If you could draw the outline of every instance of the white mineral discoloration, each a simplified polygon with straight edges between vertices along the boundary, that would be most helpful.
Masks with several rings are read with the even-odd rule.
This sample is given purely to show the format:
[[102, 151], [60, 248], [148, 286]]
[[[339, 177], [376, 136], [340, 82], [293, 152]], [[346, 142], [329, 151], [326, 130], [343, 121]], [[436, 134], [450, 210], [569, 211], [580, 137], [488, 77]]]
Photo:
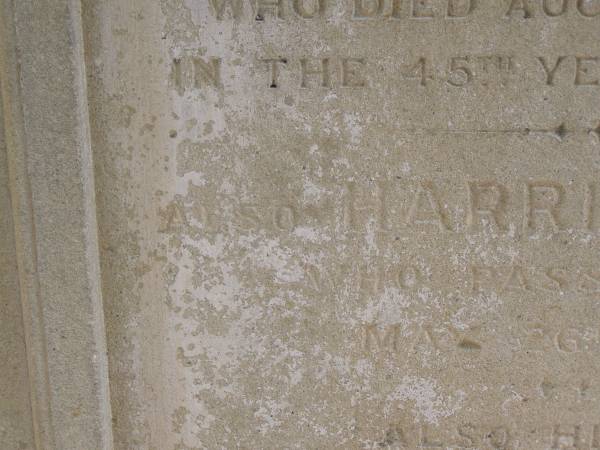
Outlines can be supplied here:
[[458, 391], [452, 395], [448, 395], [440, 392], [440, 388], [438, 384], [435, 380], [409, 376], [405, 376], [392, 393], [387, 396], [387, 401], [392, 402], [397, 401], [410, 403], [418, 421], [422, 421], [431, 424], [438, 424], [441, 419], [450, 417], [460, 411], [465, 401], [466, 393], [462, 391]]
[[300, 238], [304, 240], [309, 241], [315, 243], [323, 243], [327, 242], [331, 240], [330, 236], [329, 236], [321, 230], [314, 227], [295, 227], [294, 234]]
[[[594, 57], [600, 33], [596, 18], [580, 18], [573, 1], [566, 16], [546, 17], [538, 1], [531, 19], [507, 16], [503, 2], [479, 2], [468, 18], [450, 18], [447, 0], [416, 2], [435, 16], [414, 18], [413, 2], [402, 2], [395, 18], [391, 2], [362, 2], [373, 16], [357, 18], [359, 2], [324, 2], [323, 17], [299, 18], [298, 6], [313, 12], [315, 1], [256, 2], [231, 0], [162, 0], [158, 2], [104, 0], [84, 2], [91, 33], [86, 43], [101, 242], [103, 279], [117, 448], [196, 450], [207, 448], [419, 448], [424, 435], [444, 447], [544, 450], [552, 446], [552, 426], [581, 424], [580, 433], [590, 444], [597, 411], [598, 388], [592, 381], [585, 397], [572, 387], [600, 369], [597, 315], [599, 226], [598, 191], [590, 198], [585, 186], [600, 179], [595, 127], [600, 116], [595, 85], [575, 86], [576, 55]], [[534, 181], [565, 190], [554, 217], [546, 208], [553, 198], [535, 195], [533, 208], [526, 189]], [[512, 266], [539, 277], [526, 287], [506, 282]], [[565, 54], [553, 85], [544, 84], [543, 55], [550, 65]], [[473, 277], [473, 267], [494, 269], [478, 289]], [[542, 382], [564, 389], [554, 397], [539, 397]], [[499, 188], [475, 197], [469, 187], [478, 182]], [[219, 83], [209, 77], [212, 58], [219, 59]], [[584, 77], [598, 77], [597, 64], [590, 62]], [[177, 60], [184, 71], [179, 85], [173, 69]], [[275, 81], [268, 58], [278, 59]], [[356, 74], [343, 72], [349, 57]], [[329, 77], [319, 73], [326, 57]], [[357, 75], [365, 86], [350, 86]], [[302, 59], [310, 69], [303, 78]], [[496, 73], [504, 63], [508, 73]]]
[[351, 145], [356, 146], [360, 144], [362, 139], [363, 134], [362, 117], [357, 114], [344, 114], [344, 122], [346, 130], [349, 135]]
[[319, 200], [323, 194], [327, 192], [327, 190], [322, 188], [311, 180], [308, 179], [304, 181], [304, 187], [303, 196], [305, 202], [315, 202]]
[[406, 309], [411, 305], [411, 299], [402, 293], [398, 288], [388, 287], [382, 294], [368, 303], [362, 310], [361, 318], [366, 323], [371, 323], [375, 322], [384, 324], [395, 323], [402, 323], [407, 328], [410, 322], [406, 319], [402, 320], [401, 318], [406, 315]]

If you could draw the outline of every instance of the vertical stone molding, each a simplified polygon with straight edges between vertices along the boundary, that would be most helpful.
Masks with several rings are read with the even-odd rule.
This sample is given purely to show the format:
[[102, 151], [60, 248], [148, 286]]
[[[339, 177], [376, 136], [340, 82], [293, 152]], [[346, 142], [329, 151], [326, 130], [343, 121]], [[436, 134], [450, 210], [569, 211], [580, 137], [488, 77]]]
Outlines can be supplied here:
[[2, 0], [0, 4], [1, 34], [0, 70], [10, 190], [21, 301], [28, 361], [35, 445], [38, 450], [112, 449], [111, 415], [108, 388], [106, 347], [101, 295], [92, 156], [90, 140], [80, 4], [80, 0]]
[[600, 450], [600, 155], [600, 0], [0, 0], [0, 450], [438, 449], [515, 450]]

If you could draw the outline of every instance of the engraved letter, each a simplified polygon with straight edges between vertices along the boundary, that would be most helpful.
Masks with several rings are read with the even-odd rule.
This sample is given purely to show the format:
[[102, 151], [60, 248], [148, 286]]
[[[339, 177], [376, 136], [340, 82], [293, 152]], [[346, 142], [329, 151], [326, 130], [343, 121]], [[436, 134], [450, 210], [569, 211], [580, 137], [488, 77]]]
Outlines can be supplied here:
[[308, 65], [308, 59], [301, 59], [300, 61], [302, 74], [301, 79], [301, 88], [308, 88], [308, 75], [321, 75], [321, 87], [330, 87], [329, 64], [329, 59], [325, 58], [320, 60], [321, 64], [321, 70], [309, 70]]
[[528, 0], [511, 0], [510, 6], [508, 11], [506, 14], [507, 17], [511, 17], [515, 11], [523, 11], [523, 17], [526, 19], [533, 17], [533, 10], [529, 4]]
[[550, 17], [555, 17], [559, 16], [563, 14], [567, 11], [568, 4], [568, 0], [558, 0], [559, 4], [560, 4], [560, 8], [556, 9], [552, 7], [555, 5], [557, 0], [543, 0], [543, 10], [546, 15]]
[[397, 343], [399, 337], [400, 325], [398, 324], [389, 326], [387, 331], [383, 337], [380, 335], [377, 324], [373, 323], [365, 326], [365, 350], [370, 353], [372, 346], [372, 342], [373, 338], [379, 351], [387, 349], [387, 350], [396, 351], [398, 346]]
[[457, 432], [459, 436], [464, 440], [460, 445], [461, 448], [475, 448], [475, 438], [471, 435], [476, 433], [476, 428], [471, 424], [464, 425], [459, 425], [457, 428]]
[[546, 84], [551, 86], [555, 84], [554, 83], [555, 74], [557, 70], [562, 62], [566, 57], [564, 56], [559, 56], [553, 68], [550, 68], [545, 58], [543, 57], [537, 57], [544, 70], [546, 75]]
[[181, 96], [185, 90], [191, 87], [196, 88], [201, 88], [204, 83], [211, 85], [217, 88], [221, 87], [221, 77], [220, 72], [221, 62], [221, 58], [211, 58], [207, 61], [197, 57], [185, 57], [181, 58], [177, 58], [173, 60], [172, 75], [176, 89]]
[[306, 265], [304, 273], [304, 277], [308, 283], [311, 289], [318, 292], [321, 292], [323, 287], [323, 282], [322, 275], [325, 275], [322, 270], [319, 269], [313, 265]]
[[392, 4], [391, 17], [398, 19], [401, 18], [402, 4], [403, 0], [392, 0]]
[[511, 269], [509, 276], [504, 285], [502, 289], [507, 290], [528, 291], [529, 289], [528, 283], [523, 270], [522, 266], [515, 265]]
[[228, 4], [231, 11], [231, 17], [237, 20], [241, 16], [243, 8], [241, 0], [210, 0], [210, 3], [215, 13], [217, 20], [222, 20], [227, 6]]
[[177, 91], [179, 95], [183, 95], [184, 92], [187, 86], [186, 80], [187, 78], [187, 72], [182, 65], [183, 62], [181, 58], [175, 58], [173, 61], [172, 72], [173, 82]]
[[412, 16], [416, 18], [430, 18], [434, 17], [434, 13], [430, 4], [430, 0], [412, 0]]
[[263, 59], [263, 61], [270, 65], [271, 76], [270, 85], [268, 85], [272, 88], [277, 88], [278, 84], [279, 68], [278, 63], [286, 64], [288, 60], [279, 58], [280, 59]]
[[397, 286], [402, 289], [413, 288], [419, 284], [421, 277], [420, 271], [417, 267], [413, 266], [409, 266], [405, 268], [400, 268], [397, 273], [395, 278]]
[[470, 210], [467, 220], [467, 224], [469, 228], [474, 228], [477, 222], [475, 216], [480, 216], [496, 227], [501, 230], [505, 229], [500, 220], [506, 197], [504, 188], [499, 184], [492, 182], [469, 182], [469, 189]]
[[313, 18], [318, 15], [322, 15], [325, 9], [325, 0], [314, 0], [316, 4], [315, 4], [311, 10], [310, 10], [305, 7], [304, 0], [293, 0], [293, 8], [296, 13], [303, 18], [307, 18], [308, 19]]
[[581, 449], [580, 428], [578, 425], [574, 426], [572, 432], [568, 432], [562, 431], [562, 427], [559, 425], [555, 425], [553, 429], [552, 436], [552, 450], [569, 449]]
[[600, 425], [596, 424], [593, 427], [591, 450], [596, 450], [600, 449]]
[[444, 445], [440, 442], [434, 442], [430, 441], [430, 439], [427, 434], [427, 426], [425, 425], [421, 425], [420, 432], [421, 430], [420, 437], [420, 448], [437, 448], [441, 449]]
[[466, 17], [472, 13], [475, 7], [475, 0], [463, 0], [463, 6], [462, 10], [460, 7], [461, 2], [457, 0], [449, 0], [448, 5], [447, 16], [453, 18], [462, 18]]
[[407, 445], [403, 430], [400, 424], [397, 424], [390, 426], [386, 433], [385, 438], [383, 443], [380, 443], [380, 446], [385, 445], [391, 442], [401, 447], [402, 448]]
[[580, 278], [577, 288], [578, 291], [587, 294], [596, 294], [600, 292], [600, 278], [598, 278], [598, 275], [591, 271], [585, 271]]
[[209, 62], [207, 62], [198, 57], [193, 58], [194, 74], [194, 87], [200, 88], [204, 82], [211, 84], [215, 87], [221, 87], [220, 69], [221, 63], [221, 58], [211, 58]]
[[365, 0], [355, 0], [354, 5], [354, 18], [366, 18], [373, 17], [381, 13], [383, 9], [384, 5], [384, 0], [368, 0], [369, 4], [367, 5]]
[[[416, 224], [430, 224], [437, 225], [440, 231], [448, 231], [449, 227], [446, 219], [444, 215], [440, 204], [435, 195], [432, 184], [428, 182], [424, 182], [420, 184], [418, 189], [414, 196], [412, 204], [409, 209], [406, 219], [407, 224], [415, 223]], [[424, 212], [421, 210], [423, 197], [426, 199], [428, 208], [430, 210], [429, 217], [418, 217], [419, 212]]]
[[256, 0], [256, 14], [255, 19], [258, 21], [263, 21], [265, 17], [265, 12], [270, 11], [274, 12], [275, 17], [281, 19], [284, 17], [283, 12], [283, 0]]
[[526, 232], [534, 229], [536, 224], [535, 217], [545, 217], [550, 224], [554, 232], [558, 232], [561, 229], [559, 221], [558, 212], [559, 207], [563, 200], [564, 192], [562, 185], [550, 182], [533, 182], [527, 184], [525, 191], [525, 214], [524, 227]]
[[273, 209], [273, 225], [278, 229], [284, 231], [290, 231], [294, 229], [296, 225], [296, 214], [294, 208], [291, 206], [281, 206]]
[[359, 70], [363, 69], [366, 61], [362, 58], [343, 58], [342, 61], [342, 86], [347, 87], [365, 87], [365, 80], [363, 76], [359, 73]]
[[382, 279], [382, 271], [380, 267], [376, 267], [372, 272], [367, 272], [368, 268], [364, 268], [359, 271], [359, 287], [361, 294], [364, 293], [369, 296], [373, 296], [378, 294], [381, 285]]
[[239, 209], [235, 211], [234, 216], [234, 224], [239, 227], [245, 229], [250, 229], [258, 227], [260, 222], [260, 215], [257, 207], [253, 205], [241, 205]]
[[600, 15], [600, 4], [597, 5], [596, 9], [593, 10], [585, 8], [587, 7], [585, 6], [593, 0], [578, 0], [577, 2], [577, 6], [578, 10], [583, 16], [588, 17], [595, 17]]
[[587, 183], [584, 198], [584, 209], [583, 213], [584, 223], [587, 231], [593, 231], [594, 226], [596, 203], [596, 183]]
[[384, 201], [385, 197], [385, 184], [378, 182], [375, 186], [375, 201], [373, 206], [370, 202], [358, 202], [357, 197], [356, 186], [354, 182], [347, 185], [347, 200], [344, 205], [343, 218], [345, 227], [351, 230], [358, 230], [359, 222], [358, 223], [357, 212], [374, 210], [374, 217], [378, 231], [385, 231], [387, 223], [385, 205]]
[[472, 289], [473, 295], [481, 291], [481, 279], [484, 275], [488, 280], [496, 277], [496, 274], [493, 268], [486, 266], [479, 266], [471, 265], [472, 283]]
[[486, 437], [486, 439], [489, 439], [490, 444], [493, 448], [498, 450], [508, 448], [509, 441], [510, 439], [509, 430], [504, 427], [500, 426], [493, 429]]
[[544, 275], [549, 281], [549, 283], [540, 286], [541, 289], [553, 292], [557, 291], [562, 292], [565, 288], [567, 284], [567, 276], [568, 272], [562, 269], [549, 267], [544, 271]]
[[580, 334], [577, 330], [573, 328], [569, 328], [556, 334], [555, 339], [556, 348], [561, 352], [567, 353], [571, 353], [578, 352], [581, 345], [580, 341], [581, 339]]
[[181, 227], [188, 226], [188, 222], [184, 208], [180, 201], [174, 201], [168, 205], [164, 213], [163, 220], [163, 224], [159, 230], [161, 232], [168, 232], [174, 229], [178, 229]]

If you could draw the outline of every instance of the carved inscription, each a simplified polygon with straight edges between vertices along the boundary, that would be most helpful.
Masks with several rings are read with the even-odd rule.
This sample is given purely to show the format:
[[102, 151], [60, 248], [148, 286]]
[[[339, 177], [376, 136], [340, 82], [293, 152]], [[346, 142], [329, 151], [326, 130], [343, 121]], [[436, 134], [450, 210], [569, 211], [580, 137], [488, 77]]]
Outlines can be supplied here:
[[[160, 202], [156, 229], [139, 233], [158, 245], [145, 253], [163, 265], [167, 289], [162, 306], [170, 321], [166, 334], [174, 369], [168, 376], [183, 383], [172, 403], [183, 401], [171, 425], [182, 434], [177, 448], [194, 449], [206, 442], [251, 448], [286, 446], [291, 435], [299, 448], [357, 448], [485, 450], [600, 450], [600, 419], [595, 414], [600, 388], [594, 377], [600, 352], [600, 327], [594, 315], [600, 300], [600, 274], [596, 253], [600, 240], [599, 186], [600, 111], [595, 100], [600, 92], [600, 49], [591, 44], [594, 27], [600, 26], [600, 0], [187, 0], [160, 2], [165, 21], [164, 71], [174, 112], [147, 119], [160, 124], [167, 147], [159, 168], [166, 174], [156, 192]], [[157, 271], [140, 263], [138, 270], [150, 279]]]
[[519, 445], [509, 427], [502, 425], [487, 425], [468, 423], [447, 427], [422, 425], [418, 426], [395, 423], [389, 425], [382, 440], [377, 445], [382, 448], [413, 449], [478, 449], [504, 450], [518, 449]]
[[596, 424], [589, 426], [580, 423], [578, 424], [557, 424], [552, 427], [550, 438], [551, 443], [549, 448], [552, 450], [565, 450], [569, 449], [578, 450], [595, 450], [600, 449], [600, 425]]
[[[584, 181], [567, 184], [543, 178], [509, 186], [493, 180], [471, 180], [450, 190], [444, 183], [427, 180], [400, 185], [384, 180], [366, 184], [350, 183], [340, 186], [341, 197], [325, 199], [310, 207], [303, 206], [302, 198], [292, 196], [287, 204], [236, 203], [232, 223], [241, 230], [268, 230], [293, 233], [296, 228], [316, 224], [322, 226], [338, 224], [344, 232], [364, 232], [371, 226], [378, 232], [386, 234], [414, 230], [432, 233], [470, 234], [491, 231], [493, 236], [524, 237], [572, 232], [589, 233], [595, 236], [600, 226], [598, 207], [597, 183]], [[167, 222], [179, 221], [200, 226], [206, 231], [215, 232], [227, 222], [221, 211], [210, 208], [199, 198], [194, 201], [194, 208], [183, 210], [176, 202], [170, 208]], [[463, 211], [458, 216], [452, 211]]]
[[[382, 20], [413, 20], [417, 21], [438, 20], [463, 20], [478, 16], [492, 16], [515, 20], [538, 19], [557, 19], [570, 15], [586, 19], [592, 19], [600, 16], [600, 3], [594, 0], [501, 0], [497, 2], [479, 2], [475, 0], [355, 0], [349, 4], [348, 17], [351, 20], [377, 19]], [[231, 20], [236, 21], [247, 20], [262, 22], [268, 18], [274, 20], [289, 20], [293, 19], [314, 20], [329, 16], [340, 0], [208, 0], [212, 14], [218, 21]]]
[[365, 69], [366, 59], [361, 57], [350, 57], [332, 58], [327, 57], [323, 58], [266, 58], [262, 60], [267, 65], [269, 85], [270, 88], [277, 88], [281, 86], [280, 79], [280, 71], [285, 70], [296, 70], [299, 75], [299, 87], [304, 89], [317, 87], [326, 88], [331, 88], [335, 86], [355, 88], [362, 88], [366, 86], [366, 81], [364, 73]]
[[524, 0], [510, 0], [506, 15], [507, 17], [514, 18], [529, 19], [541, 17], [550, 18], [555, 18], [562, 17], [570, 13], [574, 13], [580, 17], [591, 18], [600, 16], [600, 3], [589, 0], [578, 0], [574, 1], [564, 0], [542, 0], [538, 1]]
[[544, 72], [546, 84], [550, 86], [554, 86], [560, 82], [563, 84], [571, 84], [575, 86], [596, 86], [600, 85], [600, 57], [596, 56], [570, 56], [564, 55], [553, 58], [537, 57], [540, 65]]
[[[407, 55], [399, 57], [401, 71], [385, 62], [366, 55], [341, 55], [331, 54], [324, 56], [299, 56], [263, 57], [256, 61], [257, 71], [264, 73], [262, 86], [270, 88], [293, 88], [305, 90], [346, 88], [359, 89], [368, 89], [372, 87], [370, 80], [383, 74], [394, 76], [399, 72], [400, 78], [396, 83], [426, 87], [436, 83], [455, 89], [465, 89], [473, 87], [503, 87], [521, 78], [533, 83], [554, 88], [571, 86], [580, 89], [600, 89], [600, 55], [576, 55], [540, 56], [528, 59], [511, 54], [466, 54], [451, 56], [444, 60], [433, 60], [425, 56], [414, 58]], [[184, 56], [173, 59], [171, 69], [173, 84], [179, 95], [188, 90], [221, 89], [223, 85], [222, 68], [229, 63], [220, 57], [209, 57]], [[228, 77], [230, 83], [234, 78]]]
[[[460, 449], [501, 450], [515, 450], [528, 448], [522, 442], [525, 436], [526, 430], [512, 428], [506, 425], [487, 425], [470, 422], [456, 425], [437, 426], [413, 425], [402, 423], [392, 423], [388, 425], [381, 440], [377, 442], [377, 447], [382, 448], [409, 449]], [[600, 425], [581, 422], [579, 423], [558, 423], [549, 427], [545, 427], [528, 431], [529, 437], [533, 434], [536, 442], [543, 442], [543, 446], [536, 446], [535, 449], [554, 450], [600, 450]]]
[[199, 89], [208, 86], [214, 88], [218, 88], [222, 87], [221, 76], [221, 58], [216, 57], [207, 59], [190, 56], [184, 57], [173, 59], [172, 70], [172, 77], [175, 88], [181, 96], [186, 90], [195, 89]]
[[[401, 357], [405, 358], [418, 355], [422, 358], [426, 352], [463, 352], [467, 354], [491, 348], [498, 344], [498, 337], [483, 336], [478, 326], [460, 330], [450, 325], [434, 324], [407, 327], [400, 324], [385, 325], [374, 322], [364, 324], [360, 331], [363, 350], [372, 358], [392, 358]], [[563, 356], [585, 353], [594, 354], [600, 352], [600, 329], [590, 327], [564, 326], [551, 326], [540, 324], [534, 324], [524, 327], [519, 327], [511, 338], [514, 352], [530, 352], [553, 353]]]
[[399, 324], [383, 326], [376, 323], [370, 323], [363, 326], [364, 342], [364, 351], [371, 355], [392, 356], [403, 354], [410, 354], [421, 351], [449, 350], [454, 349], [465, 351], [478, 351], [482, 349], [482, 345], [470, 330], [465, 331], [459, 330], [451, 326], [420, 326], [409, 331]]
[[[600, 55], [583, 52], [567, 54], [529, 56], [501, 53], [479, 54], [458, 53], [443, 59], [433, 59], [427, 55], [410, 56], [410, 52], [402, 52], [394, 57], [394, 63], [385, 68], [383, 60], [370, 54], [341, 54], [333, 52], [329, 54], [263, 56], [254, 62], [264, 66], [267, 81], [262, 85], [270, 88], [325, 89], [345, 88], [368, 89], [378, 86], [368, 81], [384, 73], [386, 77], [394, 80], [400, 65], [400, 82], [413, 83], [425, 87], [436, 81], [449, 88], [495, 87], [502, 89], [508, 84], [521, 79], [551, 87], [570, 86], [578, 88], [600, 88]], [[376, 21], [392, 24], [400, 20], [409, 20], [416, 24], [426, 24], [432, 21], [447, 21], [458, 24], [485, 18], [495, 18], [501, 24], [516, 22], [525, 25], [531, 20], [557, 21], [569, 17], [587, 21], [600, 19], [600, 0], [501, 0], [497, 2], [484, 2], [473, 0], [354, 0], [350, 2], [335, 0], [202, 0], [206, 5], [211, 18], [218, 23], [233, 23], [246, 21], [258, 27], [263, 26], [268, 22], [297, 21], [301, 24], [338, 18], [352, 22], [369, 23]], [[177, 56], [171, 62], [175, 89], [179, 94], [189, 89], [218, 89], [223, 87], [223, 81], [234, 83], [235, 77], [221, 77], [221, 71], [232, 62], [224, 59], [222, 54], [213, 57]], [[285, 84], [280, 76], [284, 71], [293, 74], [294, 82]]]
[[517, 344], [515, 349], [520, 351], [545, 352], [551, 351], [556, 352], [564, 356], [571, 354], [582, 353], [597, 353], [600, 349], [600, 329], [588, 327], [563, 325], [557, 326], [550, 326], [539, 323], [521, 328], [516, 339]]
[[499, 293], [516, 292], [555, 293], [561, 294], [570, 293], [576, 293], [586, 295], [595, 295], [600, 294], [600, 271], [595, 267], [566, 268], [549, 266], [543, 267], [526, 267], [517, 264], [502, 266], [478, 265], [473, 264], [470, 269], [471, 279], [470, 285], [474, 294], [481, 292], [491, 291]]
[[483, 86], [493, 83], [504, 85], [508, 83], [515, 72], [515, 57], [511, 55], [462, 55], [448, 58], [445, 62], [433, 62], [424, 56], [419, 58], [414, 65], [408, 65], [403, 74], [405, 79], [414, 80], [421, 86], [425, 87], [435, 80], [441, 80], [449, 86], [454, 87], [468, 87], [473, 84], [479, 84]]

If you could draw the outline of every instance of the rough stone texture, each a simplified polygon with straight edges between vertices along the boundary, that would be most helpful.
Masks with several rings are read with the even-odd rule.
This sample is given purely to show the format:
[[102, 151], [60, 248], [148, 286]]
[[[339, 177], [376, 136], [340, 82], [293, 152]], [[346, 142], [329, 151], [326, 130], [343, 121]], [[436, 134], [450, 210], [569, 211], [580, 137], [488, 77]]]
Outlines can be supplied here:
[[2, 375], [0, 379], [0, 438], [3, 448], [20, 450], [33, 449], [33, 440], [30, 396], [27, 369], [27, 360], [21, 306], [19, 299], [19, 283], [12, 215], [6, 212], [11, 211], [11, 204], [9, 186], [8, 166], [4, 136], [2, 110], [0, 105], [0, 212], [0, 268], [0, 337], [0, 360], [3, 364]]
[[[101, 321], [92, 274], [101, 285], [105, 330], [100, 323], [82, 342], [84, 368], [73, 391], [92, 395], [82, 420], [71, 428], [81, 434], [90, 429], [87, 444], [39, 448], [111, 448], [155, 450], [329, 448], [600, 450], [600, 387], [599, 264], [600, 236], [600, 1], [450, 0], [281, 1], [213, 0], [80, 0], [49, 8], [46, 16], [22, 0], [17, 28], [26, 44], [28, 17], [70, 24], [69, 39], [56, 28], [37, 44], [59, 47], [64, 37], [66, 69], [45, 75], [36, 60], [45, 50], [26, 45], [23, 86], [29, 87], [22, 102], [45, 113], [52, 97], [73, 102], [54, 102], [69, 121], [56, 135], [25, 114], [22, 135], [39, 137], [23, 146], [34, 159], [47, 155], [37, 166], [41, 184], [33, 177], [33, 215], [46, 224], [55, 206], [42, 191], [53, 192], [52, 176], [75, 183], [64, 209], [81, 233], [78, 213], [86, 212], [85, 225], [97, 224], [100, 252], [75, 261], [90, 277], [48, 319], [68, 326], [68, 306], [83, 298], [76, 312]], [[93, 152], [94, 175], [84, 163], [69, 170], [41, 150], [41, 139], [88, 128], [92, 137], [66, 141], [65, 161]], [[70, 239], [71, 227], [46, 226], [65, 233], [61, 262], [95, 240], [92, 230]], [[109, 394], [88, 381], [101, 382], [103, 365], [84, 360], [102, 346], [106, 334]], [[62, 418], [54, 423], [56, 437], [71, 436]], [[48, 358], [78, 370], [71, 350], [64, 359]], [[56, 237], [45, 234], [40, 242], [58, 250]], [[45, 80], [58, 74], [62, 81], [55, 91]], [[112, 413], [112, 431], [102, 428]]]
[[[575, 57], [598, 57], [599, 19], [581, 17], [572, 1], [565, 17], [542, 17], [540, 1], [531, 20], [518, 11], [506, 18], [509, 2], [481, 2], [467, 19], [445, 19], [444, 1], [431, 1], [437, 18], [411, 18], [405, 1], [401, 18], [353, 18], [352, 2], [327, 2], [324, 18], [300, 19], [286, 0], [279, 20], [268, 7], [260, 13], [244, 1], [236, 20], [227, 4], [219, 21], [210, 1], [166, 0], [159, 2], [89, 2], [87, 22], [99, 215], [116, 447], [168, 449], [231, 448], [389, 448], [455, 447], [541, 449], [566, 448], [576, 425], [582, 449], [592, 447], [600, 390], [593, 377], [598, 368], [598, 222], [594, 183], [598, 178], [598, 135], [592, 132], [599, 120], [598, 86], [575, 85]], [[309, 74], [302, 89], [302, 57], [309, 71], [319, 70], [320, 58], [329, 58], [329, 80]], [[588, 61], [579, 81], [593, 82], [600, 76], [598, 62]], [[538, 56], [552, 69], [558, 56], [565, 56], [550, 87]], [[279, 59], [276, 82], [265, 59]], [[426, 58], [425, 78], [420, 78], [419, 58]], [[218, 60], [219, 83], [212, 78]]]
[[[30, 389], [32, 438], [38, 450], [112, 449], [112, 435], [106, 359], [106, 345], [101, 296], [92, 157], [91, 153], [80, 2], [73, 0], [2, 0], [0, 4], [0, 66], [6, 151], [2, 154], [8, 161], [10, 200], [15, 246]], [[22, 426], [29, 426], [24, 416]]]

